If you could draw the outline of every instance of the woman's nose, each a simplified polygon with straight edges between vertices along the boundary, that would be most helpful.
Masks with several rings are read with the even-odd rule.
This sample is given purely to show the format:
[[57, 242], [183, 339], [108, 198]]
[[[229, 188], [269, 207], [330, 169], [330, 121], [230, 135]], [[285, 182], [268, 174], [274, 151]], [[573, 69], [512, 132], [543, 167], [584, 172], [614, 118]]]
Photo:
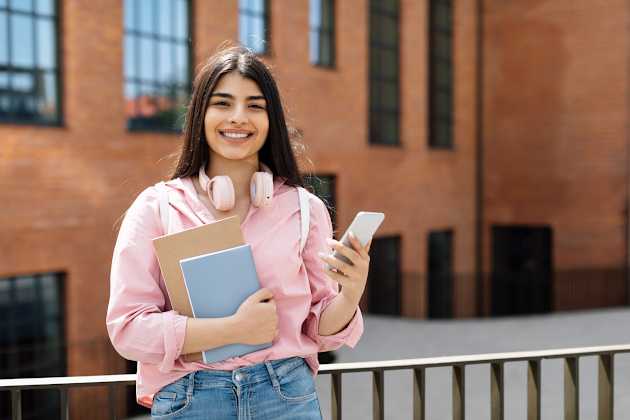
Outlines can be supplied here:
[[247, 121], [247, 116], [245, 111], [245, 107], [241, 105], [237, 105], [233, 107], [233, 111], [231, 115], [230, 116], [230, 122], [232, 123], [239, 124], [246, 123]]

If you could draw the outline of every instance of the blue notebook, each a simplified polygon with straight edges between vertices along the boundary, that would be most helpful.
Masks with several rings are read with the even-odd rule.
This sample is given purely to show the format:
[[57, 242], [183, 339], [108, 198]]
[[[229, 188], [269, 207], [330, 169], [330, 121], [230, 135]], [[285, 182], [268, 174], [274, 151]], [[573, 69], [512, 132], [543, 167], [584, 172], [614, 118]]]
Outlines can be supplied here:
[[[245, 299], [258, 290], [260, 286], [250, 246], [244, 245], [224, 250], [180, 260], [180, 264], [193, 313], [194, 318], [203, 318], [226, 317], [234, 314]], [[270, 347], [271, 343], [257, 345], [237, 344], [231, 344], [211, 349], [203, 352], [203, 362], [208, 363], [221, 361], [235, 356], [239, 356], [262, 349]]]

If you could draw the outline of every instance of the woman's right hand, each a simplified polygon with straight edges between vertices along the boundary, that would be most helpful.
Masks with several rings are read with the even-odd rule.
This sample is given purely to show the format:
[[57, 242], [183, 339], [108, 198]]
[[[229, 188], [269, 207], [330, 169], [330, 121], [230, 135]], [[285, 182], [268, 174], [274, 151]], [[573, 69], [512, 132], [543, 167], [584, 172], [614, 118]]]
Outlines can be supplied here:
[[276, 309], [276, 304], [273, 298], [273, 295], [269, 289], [262, 288], [248, 297], [239, 307], [235, 315], [236, 324], [242, 338], [242, 343], [253, 345], [267, 343], [271, 342], [278, 332], [277, 326], [278, 320]]

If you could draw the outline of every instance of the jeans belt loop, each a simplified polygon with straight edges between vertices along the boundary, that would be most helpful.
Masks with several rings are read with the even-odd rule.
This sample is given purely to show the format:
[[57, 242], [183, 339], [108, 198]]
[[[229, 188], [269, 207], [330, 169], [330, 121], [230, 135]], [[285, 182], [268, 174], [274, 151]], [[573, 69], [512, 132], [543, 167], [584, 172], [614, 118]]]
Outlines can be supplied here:
[[195, 381], [195, 377], [196, 371], [192, 371], [189, 375], [187, 387], [187, 391], [186, 391], [188, 398], [192, 397], [194, 390]]
[[272, 384], [275, 388], [279, 388], [279, 385], [278, 378], [272, 365], [270, 361], [265, 361], [264, 363], [267, 369]]

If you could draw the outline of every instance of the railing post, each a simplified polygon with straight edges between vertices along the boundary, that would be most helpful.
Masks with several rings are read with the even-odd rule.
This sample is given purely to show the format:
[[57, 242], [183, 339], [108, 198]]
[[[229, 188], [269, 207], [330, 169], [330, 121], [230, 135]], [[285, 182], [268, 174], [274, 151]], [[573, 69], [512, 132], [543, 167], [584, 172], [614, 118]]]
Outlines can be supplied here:
[[564, 359], [564, 404], [565, 420], [579, 420], [579, 359], [576, 357], [568, 357]]
[[426, 393], [425, 370], [424, 368], [413, 369], [413, 420], [425, 420], [425, 397]]
[[527, 420], [541, 420], [541, 360], [528, 360], [527, 389]]
[[598, 356], [598, 420], [613, 420], [614, 396], [614, 354], [603, 354]]
[[490, 369], [491, 379], [491, 420], [504, 420], [504, 373], [503, 371], [504, 367], [503, 363], [491, 363]]
[[342, 420], [342, 374], [338, 372], [331, 374], [331, 414], [332, 420]]
[[453, 420], [465, 420], [465, 365], [455, 365], [452, 372], [453, 376], [452, 384], [453, 390], [452, 394], [453, 414]]
[[59, 389], [60, 393], [60, 415], [62, 420], [68, 420], [69, 418], [69, 409], [68, 392], [68, 388], [63, 387]]
[[15, 390], [11, 390], [12, 410], [12, 420], [22, 420], [21, 396], [21, 392], [18, 388], [18, 390], [13, 389]]
[[373, 395], [372, 399], [373, 405], [373, 420], [384, 420], [384, 370], [375, 370], [372, 372], [373, 380]]

